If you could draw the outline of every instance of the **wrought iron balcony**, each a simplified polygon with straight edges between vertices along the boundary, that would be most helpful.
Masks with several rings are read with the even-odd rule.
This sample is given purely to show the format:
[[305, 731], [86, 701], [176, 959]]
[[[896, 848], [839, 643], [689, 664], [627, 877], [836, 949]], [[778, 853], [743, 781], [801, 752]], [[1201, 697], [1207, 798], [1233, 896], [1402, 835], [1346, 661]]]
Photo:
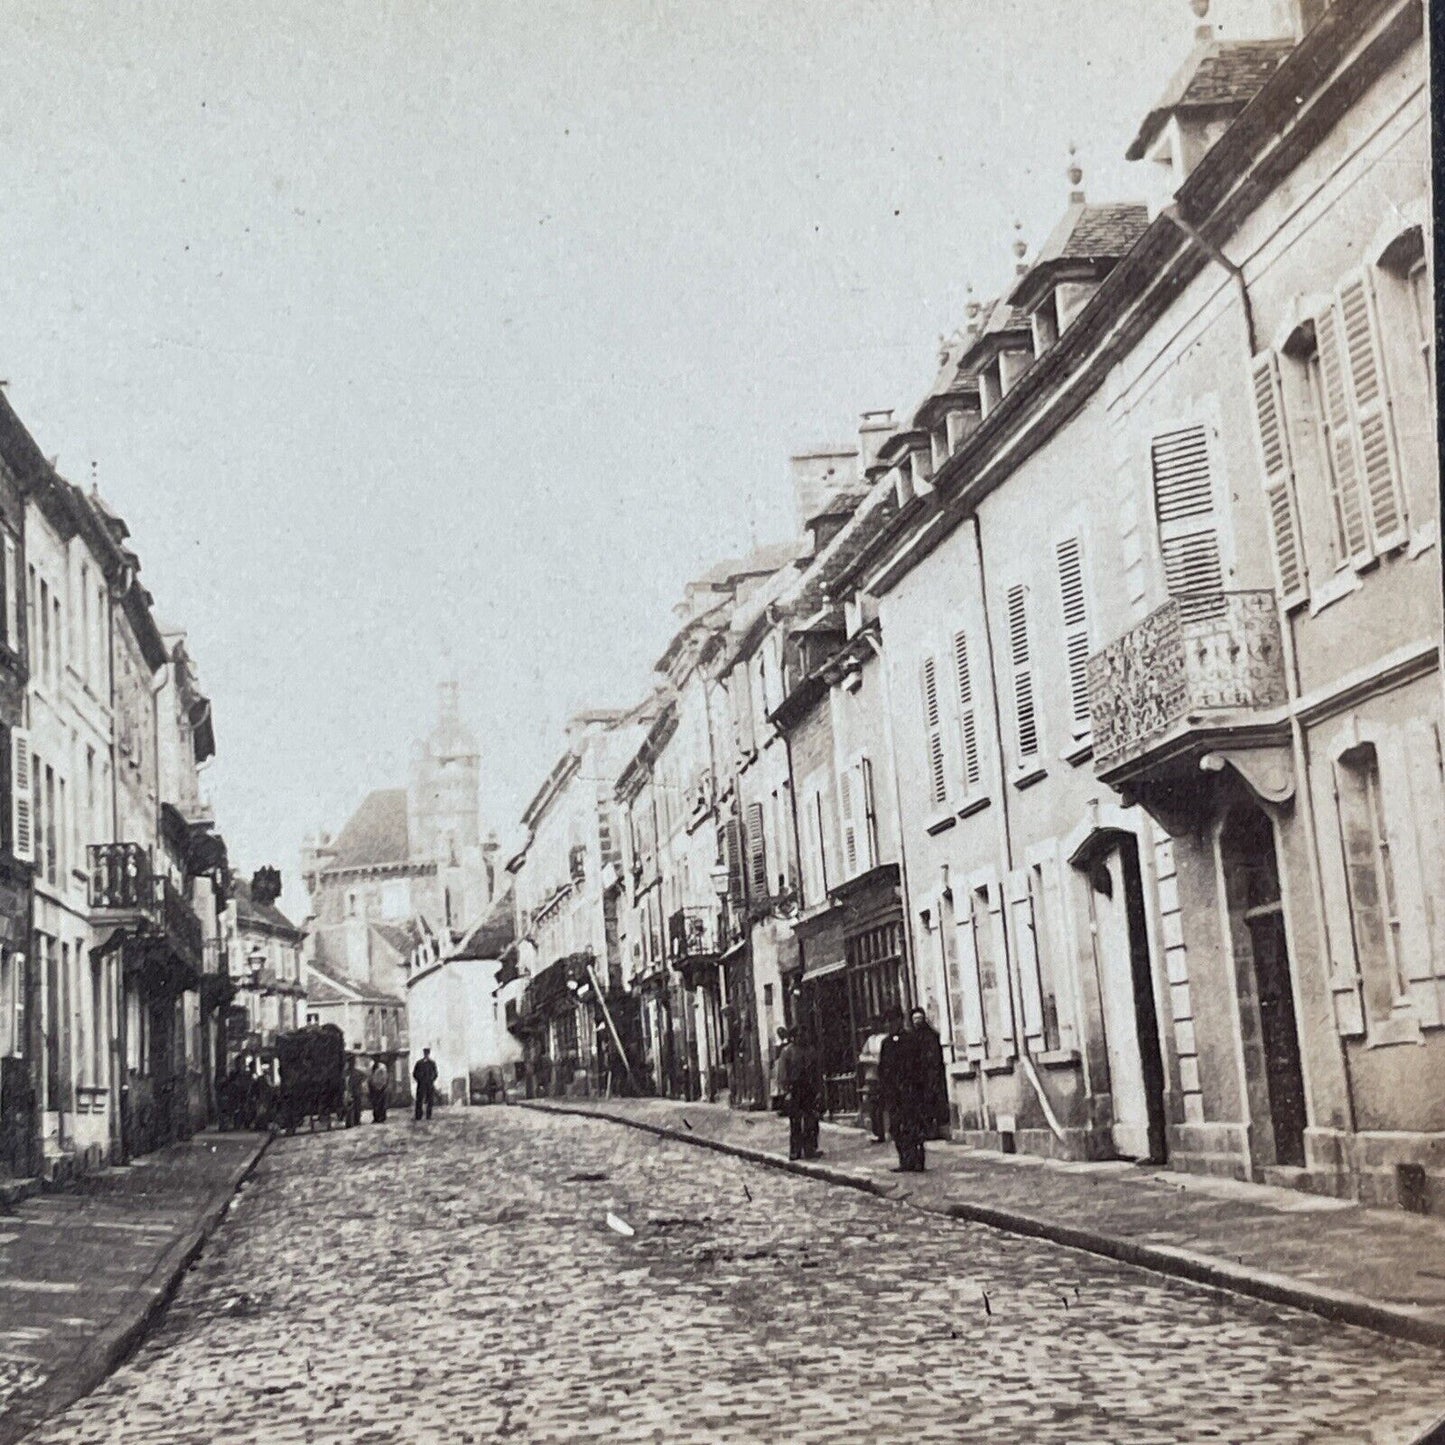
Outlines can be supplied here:
[[199, 973], [204, 961], [204, 931], [201, 921], [182, 892], [166, 877], [155, 874], [150, 850], [133, 842], [92, 845], [88, 848], [89, 878], [88, 901], [91, 912], [116, 925], [139, 924], [138, 931], [163, 940], [172, 955]]
[[1095, 772], [1107, 782], [1123, 782], [1215, 744], [1222, 738], [1261, 724], [1261, 714], [1281, 706], [1287, 698], [1279, 620], [1273, 592], [1248, 590], [1172, 599], [1088, 660], [1088, 678]]
[[675, 967], [680, 967], [688, 961], [714, 959], [720, 953], [718, 909], [714, 906], [693, 906], [679, 909], [668, 918], [668, 960]]

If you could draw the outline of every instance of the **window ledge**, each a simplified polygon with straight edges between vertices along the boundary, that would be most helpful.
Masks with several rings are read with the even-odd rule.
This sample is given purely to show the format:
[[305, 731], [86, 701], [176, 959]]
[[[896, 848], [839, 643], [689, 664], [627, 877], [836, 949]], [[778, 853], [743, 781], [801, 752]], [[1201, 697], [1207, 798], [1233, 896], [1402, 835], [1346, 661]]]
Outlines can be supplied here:
[[1353, 568], [1347, 566], [1336, 573], [1334, 577], [1323, 584], [1312, 589], [1309, 610], [1311, 616], [1317, 615], [1328, 607], [1359, 590], [1362, 585], [1359, 576]]
[[1077, 767], [1092, 759], [1093, 755], [1093, 743], [1092, 734], [1090, 733], [1074, 741], [1071, 747], [1061, 755], [1061, 760], [1072, 766]]
[[1403, 1044], [1419, 1044], [1424, 1041], [1419, 1019], [1412, 1014], [1401, 1013], [1382, 1020], [1370, 1020], [1366, 1037], [1366, 1049], [1390, 1047]]
[[1012, 1072], [1014, 1067], [1014, 1057], [1010, 1056], [994, 1056], [986, 1057], [980, 1061], [983, 1071], [987, 1074], [1000, 1074]]
[[1413, 559], [1434, 548], [1439, 540], [1439, 521], [1433, 521], [1416, 529], [1410, 536], [1406, 551], [1407, 558]]
[[1011, 780], [1013, 787], [1021, 791], [1030, 787], [1047, 777], [1047, 768], [1042, 764], [1036, 764], [1025, 770], [1019, 770]]
[[1030, 1056], [1034, 1064], [1047, 1068], [1070, 1067], [1078, 1064], [1080, 1060], [1079, 1050], [1071, 1048], [1060, 1048], [1036, 1053]]
[[933, 816], [925, 821], [924, 828], [929, 835], [935, 836], [953, 827], [957, 820], [952, 812], [947, 812]]
[[968, 1060], [958, 1060], [948, 1064], [948, 1074], [951, 1079], [969, 1079], [975, 1077], [977, 1073], [977, 1066], [976, 1061]]
[[961, 820], [975, 815], [990, 806], [991, 798], [985, 794], [965, 802], [957, 811], [957, 818]]

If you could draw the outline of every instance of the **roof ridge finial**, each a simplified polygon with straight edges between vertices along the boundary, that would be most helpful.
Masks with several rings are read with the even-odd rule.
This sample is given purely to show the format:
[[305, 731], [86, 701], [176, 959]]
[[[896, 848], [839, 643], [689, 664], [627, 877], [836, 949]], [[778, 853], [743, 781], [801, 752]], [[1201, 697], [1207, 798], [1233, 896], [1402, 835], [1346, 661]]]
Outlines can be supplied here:
[[1211, 0], [1190, 0], [1190, 6], [1198, 22], [1195, 31], [1195, 40], [1200, 43], [1209, 41], [1215, 38], [1215, 28], [1208, 20]]
[[1082, 185], [1084, 174], [1082, 166], [1078, 160], [1076, 143], [1071, 140], [1068, 144], [1068, 160], [1066, 173], [1070, 186], [1070, 203], [1084, 203], [1086, 198]]
[[1021, 220], [1016, 219], [1013, 225], [1015, 237], [1011, 247], [1016, 260], [1016, 272], [1020, 275], [1027, 273], [1028, 267], [1025, 259], [1028, 251], [1028, 244], [1022, 233], [1023, 229]]
[[970, 281], [966, 286], [966, 303], [965, 307], [966, 327], [967, 334], [971, 337], [977, 336], [980, 332], [982, 323], [981, 319], [982, 307], [975, 294], [973, 285]]

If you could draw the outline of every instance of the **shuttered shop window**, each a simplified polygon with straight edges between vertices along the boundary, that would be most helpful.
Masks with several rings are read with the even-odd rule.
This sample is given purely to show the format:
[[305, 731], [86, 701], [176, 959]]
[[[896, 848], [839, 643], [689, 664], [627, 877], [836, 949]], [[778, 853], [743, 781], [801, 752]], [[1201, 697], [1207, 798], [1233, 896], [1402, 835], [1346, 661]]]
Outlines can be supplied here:
[[1252, 367], [1252, 389], [1270, 533], [1280, 596], [1288, 606], [1303, 599], [1308, 589], [1295, 494], [1294, 469], [1283, 404], [1279, 362], [1273, 351], [1255, 358]]
[[1089, 650], [1089, 634], [1086, 589], [1080, 540], [1075, 536], [1056, 544], [1056, 563], [1059, 586], [1069, 693], [1072, 732], [1077, 737], [1087, 734], [1090, 726], [1087, 669]]
[[954, 635], [953, 647], [959, 718], [962, 779], [966, 793], [974, 793], [981, 785], [981, 775], [977, 718], [971, 674], [970, 658], [966, 633], [961, 630]]
[[1007, 595], [1007, 618], [1018, 755], [1021, 762], [1037, 756], [1039, 749], [1039, 731], [1036, 710], [1027, 614], [1027, 589], [1021, 584], [1009, 588]]
[[935, 805], [943, 804], [947, 798], [946, 758], [943, 741], [941, 705], [939, 695], [936, 659], [930, 656], [924, 659], [921, 670], [922, 703], [925, 728], [925, 738], [931, 802]]
[[1185, 616], [1203, 615], [1214, 607], [1224, 584], [1215, 517], [1210, 452], [1205, 427], [1195, 425], [1156, 436], [1150, 447], [1156, 517], [1166, 589], [1170, 597], [1179, 599]]

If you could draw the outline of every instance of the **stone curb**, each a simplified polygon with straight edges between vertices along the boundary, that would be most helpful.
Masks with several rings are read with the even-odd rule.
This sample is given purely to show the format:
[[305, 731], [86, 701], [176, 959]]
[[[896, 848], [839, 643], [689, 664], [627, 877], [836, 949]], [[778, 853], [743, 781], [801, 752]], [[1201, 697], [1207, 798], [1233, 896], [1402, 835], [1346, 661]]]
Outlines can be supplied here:
[[10, 1445], [93, 1390], [136, 1351], [164, 1313], [185, 1273], [225, 1214], [237, 1192], [254, 1170], [274, 1137], [268, 1134], [259, 1139], [250, 1153], [214, 1191], [193, 1225], [168, 1247], [142, 1282], [132, 1288], [113, 1318], [96, 1335], [75, 1360], [63, 1365], [32, 1394], [13, 1400], [0, 1420], [0, 1445]]
[[[1334, 1323], [1350, 1325], [1445, 1351], [1445, 1324], [1353, 1293], [1305, 1283], [1291, 1277], [1239, 1265], [1195, 1251], [1169, 1246], [1145, 1244], [1094, 1230], [1058, 1223], [1014, 1210], [962, 1202], [931, 1203], [908, 1197], [896, 1200], [922, 1211], [1043, 1240], [1209, 1287], [1312, 1313]], [[897, 1197], [870, 1177], [834, 1167], [825, 1167], [635, 1119], [619, 1113], [540, 1100], [517, 1102], [540, 1111], [601, 1119], [829, 1183], [853, 1188], [884, 1198]]]

